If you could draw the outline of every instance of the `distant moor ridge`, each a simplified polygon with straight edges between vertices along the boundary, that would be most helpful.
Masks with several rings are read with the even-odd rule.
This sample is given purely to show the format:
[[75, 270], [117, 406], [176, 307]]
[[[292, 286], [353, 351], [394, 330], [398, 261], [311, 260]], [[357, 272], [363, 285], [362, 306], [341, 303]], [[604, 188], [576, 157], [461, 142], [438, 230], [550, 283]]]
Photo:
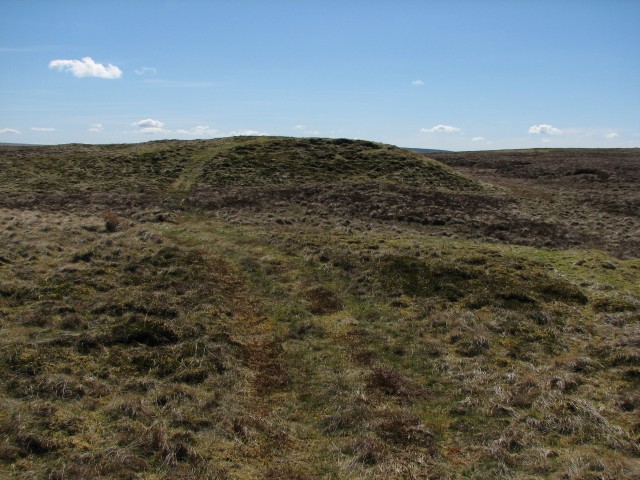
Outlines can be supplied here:
[[236, 137], [211, 140], [157, 141], [139, 144], [0, 147], [0, 206], [21, 207], [110, 210], [126, 215], [147, 211], [166, 219], [175, 211], [201, 210], [235, 223], [274, 222], [295, 223], [326, 218], [354, 222], [353, 228], [373, 229], [393, 223], [399, 228], [426, 228], [433, 234], [556, 248], [588, 246], [603, 249], [619, 256], [637, 256], [640, 251], [640, 220], [636, 212], [640, 211], [640, 155], [637, 149], [547, 149], [479, 152], [418, 152], [369, 141], [340, 139], [267, 137]]

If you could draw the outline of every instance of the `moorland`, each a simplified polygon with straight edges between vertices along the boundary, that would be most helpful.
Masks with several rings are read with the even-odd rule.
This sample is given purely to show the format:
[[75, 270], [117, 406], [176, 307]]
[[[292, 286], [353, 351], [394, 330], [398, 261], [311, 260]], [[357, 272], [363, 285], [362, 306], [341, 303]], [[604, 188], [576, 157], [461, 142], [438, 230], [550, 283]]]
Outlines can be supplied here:
[[373, 142], [347, 139], [238, 137], [211, 140], [167, 141], [117, 145], [0, 146], [0, 477], [22, 479], [286, 479], [345, 478], [630, 480], [640, 477], [640, 151], [636, 149], [550, 149], [422, 153]]

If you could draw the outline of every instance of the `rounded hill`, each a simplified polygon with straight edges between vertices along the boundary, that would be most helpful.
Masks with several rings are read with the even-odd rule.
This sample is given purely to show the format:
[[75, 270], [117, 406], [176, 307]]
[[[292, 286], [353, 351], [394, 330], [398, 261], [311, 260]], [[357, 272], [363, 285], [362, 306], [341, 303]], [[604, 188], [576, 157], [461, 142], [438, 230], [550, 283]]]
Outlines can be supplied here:
[[261, 137], [253, 138], [237, 138], [223, 145], [205, 161], [196, 182], [201, 185], [220, 187], [227, 186], [246, 186], [291, 185], [345, 182], [353, 183], [370, 182], [386, 182], [417, 186], [425, 186], [455, 190], [476, 190], [481, 188], [479, 183], [438, 162], [408, 150], [388, 145], [368, 141], [343, 139]]
[[28, 147], [4, 147], [0, 159], [0, 184], [5, 192], [110, 192], [127, 193], [187, 191], [197, 188], [296, 186], [333, 183], [390, 183], [409, 186], [461, 191], [482, 190], [482, 184], [463, 175], [441, 163], [405, 149], [368, 141], [340, 139], [268, 137], [233, 137], [210, 140], [182, 141], [178, 140], [158, 141], [136, 144], [102, 145], [67, 145]]

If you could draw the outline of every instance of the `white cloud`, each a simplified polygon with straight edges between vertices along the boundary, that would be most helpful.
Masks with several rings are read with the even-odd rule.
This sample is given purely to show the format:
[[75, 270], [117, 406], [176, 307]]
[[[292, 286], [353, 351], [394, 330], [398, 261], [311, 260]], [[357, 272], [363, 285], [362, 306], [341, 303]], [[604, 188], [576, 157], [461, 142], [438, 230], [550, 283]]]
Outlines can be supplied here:
[[162, 128], [164, 125], [164, 123], [160, 121], [152, 119], [148, 119], [140, 120], [140, 121], [132, 123], [132, 126], [136, 126], [140, 128]]
[[422, 133], [452, 133], [459, 132], [462, 130], [461, 129], [453, 126], [440, 124], [428, 129], [426, 128], [421, 128], [420, 131]]
[[104, 65], [97, 63], [90, 57], [85, 57], [80, 60], [52, 60], [49, 64], [49, 68], [61, 71], [69, 71], [77, 78], [92, 77], [107, 79], [117, 79], [122, 76], [122, 72], [117, 66], [110, 64], [105, 67]]
[[541, 124], [535, 125], [530, 127], [528, 131], [531, 134], [544, 134], [557, 135], [562, 133], [561, 130], [548, 124]]
[[543, 138], [542, 141], [544, 143], [550, 143], [551, 141], [551, 139], [549, 138]]
[[159, 133], [164, 133], [168, 131], [163, 129], [164, 123], [160, 121], [148, 118], [149, 119], [144, 119], [137, 122], [130, 124], [139, 128], [140, 133], [150, 134]]
[[608, 139], [614, 139], [619, 137], [619, 134], [614, 132], [609, 133], [605, 134], [605, 137]]
[[140, 76], [148, 74], [150, 75], [154, 75], [157, 73], [157, 69], [153, 67], [142, 67], [133, 71], [135, 74]]
[[98, 133], [102, 131], [103, 129], [103, 125], [99, 123], [94, 123], [96, 124], [92, 124], [89, 129], [90, 132]]
[[218, 134], [218, 130], [212, 128], [206, 125], [200, 125], [195, 127], [194, 127], [189, 130], [177, 130], [176, 133], [197, 136], [210, 136]]
[[0, 130], [0, 134], [19, 134], [22, 133], [18, 130], [10, 128], [3, 128], [1, 129]]
[[33, 131], [48, 132], [52, 132], [56, 130], [55, 128], [45, 127], [31, 127], [32, 132]]
[[484, 137], [480, 136], [475, 136], [477, 137], [473, 137], [472, 140], [474, 142], [486, 142], [486, 139]]
[[255, 130], [242, 129], [240, 130], [233, 131], [228, 134], [231, 136], [263, 136], [267, 135], [266, 133], [257, 131]]
[[296, 130], [301, 130], [306, 128], [306, 125], [302, 125], [301, 124], [294, 126], [293, 129]]
[[415, 79], [417, 80], [414, 80], [410, 83], [414, 86], [424, 86], [425, 82], [419, 79]]
[[206, 125], [200, 125], [195, 127], [191, 130], [199, 134], [205, 134], [212, 135], [218, 133], [217, 129], [213, 129]]

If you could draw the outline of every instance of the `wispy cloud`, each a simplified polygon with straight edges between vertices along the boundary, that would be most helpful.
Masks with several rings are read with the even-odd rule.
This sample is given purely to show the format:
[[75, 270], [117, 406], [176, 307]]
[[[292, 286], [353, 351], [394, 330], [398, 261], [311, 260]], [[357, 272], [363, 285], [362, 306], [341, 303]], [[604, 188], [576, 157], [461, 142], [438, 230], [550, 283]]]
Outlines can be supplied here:
[[56, 130], [55, 128], [45, 127], [32, 127], [29, 129], [33, 131], [46, 132], [52, 132]]
[[541, 124], [537, 125], [534, 125], [529, 128], [528, 133], [533, 134], [541, 134], [558, 135], [562, 133], [561, 130], [548, 124]]
[[211, 136], [219, 134], [218, 130], [212, 128], [206, 125], [199, 125], [188, 130], [177, 130], [176, 133], [194, 136]]
[[192, 129], [196, 134], [200, 134], [213, 135], [219, 132], [218, 131], [218, 130], [212, 128], [207, 125], [198, 125]]
[[134, 121], [131, 125], [139, 128], [138, 132], [146, 134], [163, 133], [167, 132], [167, 130], [164, 130], [164, 123], [160, 121], [148, 118], [135, 122]]
[[135, 70], [134, 71], [135, 74], [140, 76], [147, 75], [154, 75], [157, 73], [157, 69], [153, 67], [148, 67], [144, 66], [146, 67], [142, 67]]
[[417, 79], [415, 80], [414, 80], [410, 83], [414, 86], [424, 86], [425, 84], [423, 80]]
[[294, 126], [293, 129], [299, 131], [301, 134], [306, 135], [319, 135], [320, 131], [309, 127], [306, 125], [299, 124], [299, 125]]
[[[131, 125], [139, 129], [132, 133], [155, 134], [173, 134], [186, 135], [194, 137], [219, 136], [223, 135], [218, 130], [206, 125], [198, 125], [189, 129], [182, 129], [174, 130], [163, 128], [165, 127], [165, 123], [161, 121], [149, 118], [133, 122]], [[230, 135], [238, 134], [240, 134], [235, 132]], [[247, 133], [248, 136], [254, 133]], [[97, 129], [94, 131], [102, 131]], [[100, 124], [100, 130], [102, 127]]]
[[476, 136], [471, 139], [473, 143], [486, 146], [493, 145], [493, 141], [489, 140], [484, 137], [480, 136]]
[[119, 79], [122, 75], [122, 70], [115, 65], [109, 64], [105, 67], [103, 64], [97, 63], [90, 57], [85, 57], [80, 60], [52, 60], [49, 64], [49, 68], [61, 71], [70, 71], [75, 77], [80, 78], [92, 77], [106, 79]]
[[619, 134], [614, 132], [609, 133], [605, 134], [605, 138], [610, 139], [614, 139], [619, 137]]
[[244, 129], [240, 129], [242, 130], [236, 130], [229, 133], [230, 136], [263, 136], [267, 135], [267, 133], [254, 130]]
[[0, 130], [0, 134], [20, 134], [21, 132], [19, 130], [10, 128], [1, 128]]
[[461, 132], [461, 129], [453, 126], [440, 124], [434, 126], [430, 128], [421, 128], [420, 131], [422, 133], [452, 133]]
[[89, 129], [90, 132], [98, 133], [102, 131], [103, 131], [103, 125], [99, 123], [94, 123], [96, 124], [92, 124]]

